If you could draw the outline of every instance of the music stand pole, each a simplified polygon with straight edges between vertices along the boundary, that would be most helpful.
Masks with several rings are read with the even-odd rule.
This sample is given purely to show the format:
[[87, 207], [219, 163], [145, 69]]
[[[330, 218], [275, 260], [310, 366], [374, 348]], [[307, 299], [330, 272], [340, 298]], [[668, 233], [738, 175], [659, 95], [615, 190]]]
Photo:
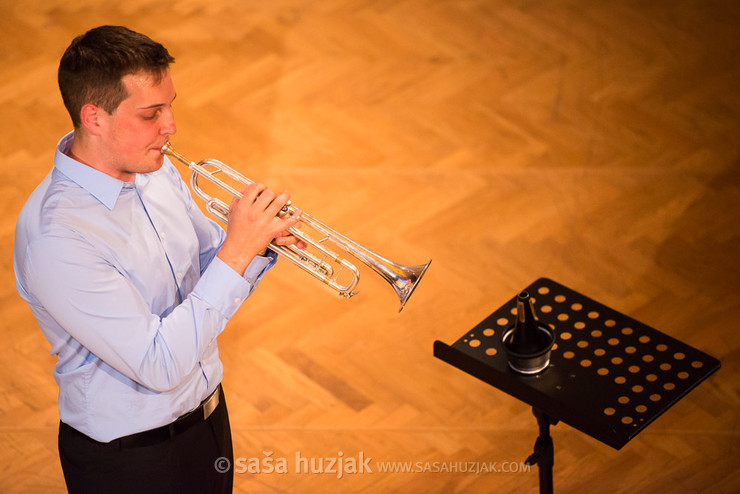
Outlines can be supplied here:
[[540, 494], [553, 494], [553, 476], [554, 454], [554, 447], [552, 439], [550, 435], [550, 425], [556, 425], [558, 421], [553, 419], [539, 409], [533, 407], [532, 411], [537, 420], [539, 428], [539, 435], [535, 443], [533, 454], [528, 457], [524, 464], [531, 465], [537, 464], [539, 473], [539, 490]]

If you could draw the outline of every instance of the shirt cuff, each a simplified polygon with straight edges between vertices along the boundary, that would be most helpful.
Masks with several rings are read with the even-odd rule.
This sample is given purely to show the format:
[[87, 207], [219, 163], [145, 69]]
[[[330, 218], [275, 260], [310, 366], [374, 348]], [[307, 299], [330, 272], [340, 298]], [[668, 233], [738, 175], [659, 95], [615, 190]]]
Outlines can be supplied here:
[[193, 294], [220, 312], [226, 319], [230, 319], [254, 289], [267, 271], [275, 264], [277, 256], [274, 252], [268, 250], [266, 256], [256, 256], [246, 269], [243, 277], [216, 256], [211, 262], [194, 289]]
[[276, 263], [278, 255], [277, 253], [269, 249], [267, 249], [265, 254], [256, 256], [248, 266], [243, 276], [246, 281], [251, 285], [253, 290], [262, 278], [265, 273]]

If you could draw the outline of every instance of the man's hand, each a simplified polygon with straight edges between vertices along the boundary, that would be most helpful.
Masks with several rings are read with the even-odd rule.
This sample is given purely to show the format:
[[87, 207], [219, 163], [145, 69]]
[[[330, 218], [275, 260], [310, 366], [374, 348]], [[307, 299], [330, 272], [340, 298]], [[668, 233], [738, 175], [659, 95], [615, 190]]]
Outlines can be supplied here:
[[286, 191], [278, 195], [271, 191], [263, 184], [252, 184], [243, 189], [243, 198], [234, 198], [230, 207], [226, 238], [218, 254], [220, 259], [242, 275], [253, 258], [260, 253], [275, 239], [277, 244], [282, 245], [297, 244], [298, 248], [304, 243], [299, 241], [287, 231], [300, 222], [300, 214], [279, 214], [289, 200], [289, 195]]

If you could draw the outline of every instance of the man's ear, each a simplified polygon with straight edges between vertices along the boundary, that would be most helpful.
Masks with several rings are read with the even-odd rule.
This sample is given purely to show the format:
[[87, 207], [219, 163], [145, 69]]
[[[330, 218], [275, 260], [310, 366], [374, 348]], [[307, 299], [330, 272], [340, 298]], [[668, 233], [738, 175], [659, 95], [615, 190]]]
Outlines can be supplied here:
[[92, 103], [88, 103], [83, 105], [80, 112], [81, 120], [81, 124], [91, 135], [99, 135], [101, 131], [101, 127], [104, 123], [103, 117], [104, 109]]

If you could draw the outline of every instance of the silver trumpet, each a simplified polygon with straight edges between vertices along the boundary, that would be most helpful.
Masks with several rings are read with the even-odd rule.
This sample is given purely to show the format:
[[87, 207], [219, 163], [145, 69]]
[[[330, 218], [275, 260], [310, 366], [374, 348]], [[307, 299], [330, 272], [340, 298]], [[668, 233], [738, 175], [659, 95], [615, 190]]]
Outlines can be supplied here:
[[[289, 232], [307, 245], [306, 249], [299, 249], [293, 245], [283, 246], [271, 243], [270, 248], [333, 289], [341, 296], [349, 298], [356, 294], [355, 288], [359, 282], [360, 275], [357, 267], [331, 250], [323, 244], [328, 240], [372, 269], [392, 286], [400, 300], [400, 312], [404, 307], [430, 264], [431, 260], [424, 265], [410, 266], [395, 263], [366, 248], [323, 224], [305, 212], [301, 212], [301, 228], [290, 228]], [[221, 162], [213, 159], [206, 159], [196, 163], [187, 159], [176, 151], [168, 141], [161, 149], [161, 154], [174, 158], [191, 169], [191, 186], [196, 195], [206, 202], [206, 209], [212, 216], [228, 224], [229, 204], [223, 200], [206, 193], [198, 182], [200, 177], [204, 178], [235, 197], [242, 198], [241, 192], [216, 175], [221, 174], [242, 188], [254, 182], [232, 168]], [[280, 214], [296, 214], [299, 210], [288, 202], [283, 208]], [[314, 230], [321, 238], [316, 240], [305, 232], [305, 227]]]

